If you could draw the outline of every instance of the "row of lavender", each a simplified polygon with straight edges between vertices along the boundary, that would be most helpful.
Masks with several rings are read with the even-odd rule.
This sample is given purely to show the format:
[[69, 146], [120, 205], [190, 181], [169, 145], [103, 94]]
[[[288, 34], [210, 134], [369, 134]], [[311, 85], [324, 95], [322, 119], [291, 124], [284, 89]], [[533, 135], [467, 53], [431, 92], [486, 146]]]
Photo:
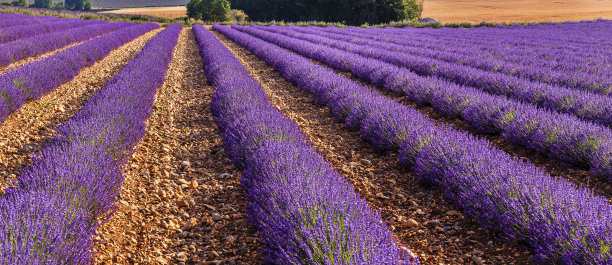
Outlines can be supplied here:
[[[94, 23], [77, 27], [58, 32], [54, 32], [35, 36], [6, 43], [0, 46], [0, 67], [7, 66], [14, 62], [49, 52], [65, 46], [71, 44], [87, 40], [97, 36], [111, 32], [134, 24], [129, 22], [122, 22], [110, 23], [101, 21], [98, 23]], [[78, 24], [82, 22], [73, 22]]]
[[[610, 66], [610, 51], [611, 45], [607, 37], [610, 33], [610, 21], [587, 23], [576, 23], [575, 27], [580, 31], [570, 31], [567, 24], [561, 25], [556, 28], [544, 27], [534, 27], [526, 29], [517, 26], [506, 30], [498, 30], [487, 28], [457, 31], [443, 29], [439, 30], [397, 29], [377, 29], [371, 28], [365, 29], [349, 28], [346, 32], [371, 33], [384, 34], [386, 38], [401, 40], [403, 44], [437, 50], [453, 51], [483, 58], [493, 57], [502, 61], [513, 61], [518, 63], [551, 68], [584, 71], [592, 73], [604, 73], [610, 70], [605, 68]], [[564, 36], [561, 40], [550, 42], [543, 40], [547, 35]], [[586, 33], [588, 37], [596, 37], [594, 41], [583, 42]], [[573, 46], [573, 42], [581, 42]]]
[[[596, 59], [598, 54], [605, 55], [611, 55], [605, 32], [609, 32], [609, 28], [612, 24], [610, 21], [603, 20], [580, 23], [559, 23], [530, 26], [526, 27], [522, 26], [491, 28], [483, 28], [461, 31], [452, 33], [448, 30], [435, 31], [427, 30], [418, 32], [421, 36], [442, 40], [450, 40], [461, 37], [466, 39], [465, 44], [472, 45], [479, 45], [487, 43], [493, 44], [498, 47], [488, 47], [492, 50], [509, 49], [505, 46], [512, 48], [520, 46], [529, 46], [539, 51], [545, 52], [546, 50], [559, 51], [563, 51], [562, 56], [567, 55], [576, 55], [580, 56], [591, 55], [595, 55], [594, 57], [580, 58], [577, 60], [586, 60]], [[585, 50], [585, 45], [591, 46], [591, 49]], [[603, 57], [599, 57], [600, 59], [610, 60]], [[521, 51], [520, 54], [525, 54], [525, 51]], [[406, 32], [402, 30], [397, 32]]]
[[0, 28], [6, 28], [16, 26], [26, 25], [33, 24], [45, 23], [57, 20], [57, 18], [49, 16], [29, 16], [17, 14], [0, 14]]
[[526, 80], [518, 77], [506, 75], [502, 73], [490, 72], [466, 66], [446, 62], [428, 57], [424, 57], [407, 53], [399, 53], [384, 49], [379, 45], [363, 45], [348, 41], [338, 40], [334, 38], [325, 37], [312, 34], [294, 34], [295, 37], [317, 43], [358, 54], [367, 57], [376, 59], [406, 68], [417, 74], [427, 76], [433, 76], [463, 85], [477, 88], [491, 94], [502, 95], [516, 100], [526, 102], [544, 108], [571, 114], [583, 119], [593, 121], [608, 126], [612, 126], [612, 102], [608, 96]]
[[[418, 46], [426, 45], [432, 49], [454, 51], [469, 54], [471, 48], [473, 56], [485, 58], [492, 56], [500, 61], [509, 62], [517, 60], [528, 64], [542, 67], [562, 69], [573, 69], [600, 75], [607, 72], [606, 65], [609, 67], [612, 62], [608, 56], [612, 55], [609, 50], [612, 46], [606, 37], [610, 32], [611, 21], [606, 22], [577, 23], [576, 27], [581, 31], [572, 31], [566, 26], [561, 26], [557, 28], [543, 27], [536, 27], [528, 29], [516, 28], [501, 31], [489, 30], [479, 30], [450, 32], [446, 30], [436, 31], [414, 31], [402, 29], [361, 29], [351, 28], [351, 32], [383, 34], [392, 39], [401, 39]], [[541, 34], [545, 32], [559, 36], [564, 36], [563, 40], [551, 41], [547, 42]], [[580, 42], [585, 39], [580, 33], [588, 34], [588, 36], [600, 36], [594, 42]], [[417, 35], [423, 38], [416, 39]], [[456, 45], [450, 47], [451, 43]]]
[[[539, 66], [524, 65], [512, 62], [504, 62], [500, 60], [491, 58], [480, 58], [473, 55], [481, 50], [481, 46], [473, 45], [469, 47], [463, 48], [463, 52], [459, 53], [455, 50], [451, 52], [438, 50], [424, 49], [423, 47], [406, 45], [403, 40], [395, 38], [389, 38], [382, 34], [372, 30], [368, 33], [352, 33], [347, 30], [330, 30], [310, 31], [306, 31], [310, 33], [318, 32], [322, 36], [344, 40], [363, 45], [374, 45], [394, 52], [407, 53], [424, 57], [432, 58], [454, 64], [458, 64], [491, 72], [499, 72], [504, 74], [559, 86], [601, 93], [609, 93], [612, 85], [612, 81], [610, 75], [599, 75], [573, 70], [556, 70]], [[490, 43], [487, 45], [482, 43], [482, 46], [495, 45]]]
[[266, 261], [278, 264], [418, 264], [418, 260], [414, 260], [393, 241], [392, 234], [381, 219], [380, 213], [371, 210], [365, 201], [356, 194], [353, 187], [336, 172], [308, 143], [305, 135], [288, 119], [270, 103], [261, 85], [251, 77], [246, 69], [216, 37], [201, 25], [195, 25], [194, 29], [209, 82], [218, 89], [211, 102], [211, 109], [224, 141], [228, 155], [236, 165], [242, 168], [244, 172], [242, 183], [247, 196], [249, 217], [265, 244]]
[[506, 153], [491, 146], [489, 142], [443, 126], [439, 126], [418, 112], [381, 95], [376, 91], [340, 76], [331, 70], [315, 64], [304, 58], [272, 44], [227, 27], [216, 25], [213, 28], [245, 47], [271, 65], [283, 75], [303, 89], [313, 94], [317, 102], [328, 106], [336, 117], [352, 128], [359, 129], [363, 139], [371, 142], [377, 149], [398, 151], [401, 164], [411, 169], [418, 177], [439, 187], [449, 199], [464, 209], [464, 213], [475, 218], [482, 226], [492, 230], [512, 241], [516, 240], [527, 243], [535, 252], [534, 261], [541, 264], [607, 264], [612, 262], [610, 247], [612, 243], [612, 207], [605, 198], [593, 195], [589, 190], [575, 185], [566, 180], [554, 178], [531, 164], [512, 157]]
[[251, 27], [233, 26], [237, 29], [308, 57], [325, 63], [338, 70], [349, 71], [357, 77], [390, 91], [402, 93], [414, 102], [433, 106], [435, 110], [447, 115], [461, 118], [476, 130], [483, 133], [498, 134], [516, 144], [535, 150], [566, 162], [591, 168], [593, 175], [601, 176], [612, 179], [612, 131], [607, 127], [583, 121], [573, 116], [538, 108], [529, 104], [514, 101], [502, 96], [490, 95], [475, 88], [462, 86], [433, 77], [423, 77], [395, 65], [326, 46], [291, 37], [300, 34], [283, 27], [265, 27], [255, 26]]
[[18, 14], [4, 13], [0, 13], [0, 19], [2, 19], [4, 21], [12, 20], [16, 19], [33, 18], [33, 16], [31, 16], [23, 14]]
[[107, 32], [114, 31], [114, 32], [85, 42], [76, 46], [67, 49], [45, 58], [1, 73], [0, 78], [0, 124], [11, 114], [17, 110], [25, 103], [39, 98], [55, 89], [64, 83], [71, 80], [84, 68], [107, 56], [111, 51], [145, 33], [160, 27], [156, 23], [149, 23], [137, 25], [130, 22], [98, 24], [82, 28], [85, 29], [91, 27], [100, 28]]
[[[165, 74], [182, 27], [178, 25], [171, 25], [148, 43], [143, 50], [97, 93], [83, 105], [81, 111], [57, 129], [58, 133], [33, 159], [33, 164], [26, 167], [14, 186], [7, 189], [6, 195], [0, 198], [0, 264], [91, 264], [92, 237], [100, 220], [104, 220], [115, 206], [123, 178], [122, 165], [131, 154], [134, 146], [145, 133], [145, 120], [150, 116], [155, 92], [165, 81]], [[153, 26], [142, 25], [129, 28], [133, 37], [143, 33], [143, 29], [150, 30]], [[121, 43], [125, 33], [114, 35]]]
[[[433, 37], [441, 40], [461, 37], [466, 39], [466, 44], [480, 44], [489, 43], [494, 44], [499, 47], [489, 47], [492, 49], [499, 49], [505, 45], [514, 46], [529, 46], [540, 49], [542, 51], [550, 50], [557, 51], [562, 51], [568, 55], [596, 55], [600, 53], [603, 55], [612, 55], [612, 51], [609, 50], [610, 46], [606, 32], [610, 31], [609, 27], [612, 26], [612, 21], [608, 20], [598, 20], [596, 21], [587, 21], [579, 23], [552, 23], [543, 25], [488, 28], [485, 27], [477, 29], [456, 32], [452, 32], [448, 30], [434, 31], [430, 30], [420, 31], [419, 34]], [[587, 44], [591, 49], [584, 49]], [[607, 58], [599, 57], [602, 59], [609, 61]], [[578, 58], [581, 59], [594, 59], [592, 58]]]
[[[431, 54], [444, 53], [437, 55], [448, 59], [447, 54], [454, 54], [457, 59], [467, 56], [472, 61], [478, 61], [471, 63], [474, 67], [492, 70], [501, 71], [494, 66], [501, 66], [509, 64], [522, 68], [522, 73], [516, 73], [507, 67], [504, 73], [512, 75], [529, 76], [533, 79], [538, 79], [540, 74], [554, 78], [563, 74], [583, 76], [591, 76], [600, 80], [608, 80], [611, 73], [611, 62], [592, 62], [578, 55], [567, 55], [567, 50], [555, 50], [547, 49], [540, 51], [534, 51], [534, 47], [526, 45], [510, 45], [474, 44], [469, 43], [469, 39], [477, 37], [461, 36], [455, 31], [450, 31], [447, 35], [457, 35], [454, 40], [447, 40], [429, 37], [425, 35], [426, 31], [417, 31], [413, 29], [385, 29], [369, 28], [365, 29], [357, 28], [340, 29], [332, 27], [328, 27], [322, 31], [357, 37], [366, 37], [370, 39], [396, 44], [411, 49], [428, 50]], [[604, 42], [599, 44], [581, 48], [584, 50], [590, 50], [594, 47], [603, 46], [608, 42]], [[533, 39], [532, 44], [539, 43]], [[537, 71], [538, 67], [542, 70]]]
[[37, 24], [18, 26], [6, 28], [0, 28], [0, 45], [7, 45], [3, 43], [5, 43], [14, 41], [20, 39], [30, 38], [38, 35], [62, 31], [74, 28], [80, 27], [97, 23], [103, 23], [106, 21], [92, 20], [70, 19], [62, 19], [60, 20], [54, 21], [47, 23]]

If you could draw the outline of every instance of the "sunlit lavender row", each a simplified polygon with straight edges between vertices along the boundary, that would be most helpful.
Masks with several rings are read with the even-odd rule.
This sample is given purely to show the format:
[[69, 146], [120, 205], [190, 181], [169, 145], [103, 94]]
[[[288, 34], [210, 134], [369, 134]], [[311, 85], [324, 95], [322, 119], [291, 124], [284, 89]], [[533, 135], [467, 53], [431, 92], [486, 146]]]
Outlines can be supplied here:
[[194, 27], [208, 80], [217, 90], [211, 104], [211, 109], [222, 134], [227, 152], [232, 161], [243, 169], [244, 175], [242, 182], [249, 203], [247, 211], [252, 224], [258, 228], [258, 235], [264, 240], [266, 261], [277, 264], [418, 264], [418, 259], [413, 259], [407, 251], [402, 251], [392, 237], [392, 233], [381, 219], [380, 213], [372, 210], [354, 190], [309, 144], [304, 133], [270, 103], [261, 85], [251, 77], [245, 67], [205, 28], [199, 25]]
[[87, 41], [40, 60], [2, 72], [0, 76], [0, 123], [27, 102], [35, 100], [52, 91], [64, 83], [70, 81], [84, 68], [107, 56], [111, 51], [151, 30], [160, 27], [156, 24], [150, 23], [136, 25], [130, 22], [117, 22], [91, 25], [83, 28], [94, 27], [100, 30], [90, 29], [98, 32], [102, 31], [113, 32], [109, 34]]
[[[300, 34], [298, 38], [328, 46], [386, 62], [405, 68], [419, 75], [428, 76], [433, 76], [462, 85], [474, 87], [491, 94], [502, 95], [518, 101], [526, 102], [544, 108], [574, 115], [580, 118], [608, 126], [612, 125], [612, 101], [605, 95], [537, 82], [497, 72], [492, 72], [457, 64], [450, 63], [429, 57], [420, 56], [409, 53], [396, 52], [380, 48], [380, 45], [365, 45], [312, 34]], [[601, 90], [610, 90], [609, 86]]]
[[0, 29], [0, 44], [5, 45], [4, 43], [15, 41], [21, 39], [30, 38], [39, 35], [56, 32], [64, 31], [69, 29], [81, 27], [97, 23], [103, 23], [107, 21], [92, 20], [70, 19], [60, 20], [56, 22], [18, 26]]
[[19, 14], [0, 14], [0, 28], [5, 28], [17, 26], [36, 24], [47, 23], [58, 20], [59, 19], [51, 16], [30, 16]]
[[612, 166], [609, 162], [612, 155], [612, 131], [608, 127], [581, 120], [575, 116], [555, 112], [512, 100], [502, 96], [492, 95], [475, 88], [463, 86], [430, 76], [420, 76], [410, 71], [382, 61], [318, 44], [314, 41], [310, 42], [297, 38], [300, 34], [287, 28], [254, 26], [250, 27], [234, 26], [238, 29], [308, 57], [325, 63], [338, 70], [349, 71], [355, 76], [387, 90], [405, 95], [415, 102], [432, 106], [438, 111], [447, 115], [459, 117], [470, 124], [479, 133], [498, 134], [514, 143], [537, 151], [562, 161], [591, 169], [593, 175], [600, 176], [612, 179]]
[[[62, 31], [49, 33], [35, 36], [28, 38], [21, 39], [11, 42], [5, 43], [0, 46], [0, 67], [9, 65], [12, 63], [31, 57], [44, 54], [51, 51], [64, 47], [71, 44], [76, 43], [126, 27], [134, 24], [130, 22], [120, 22], [114, 23], [101, 22], [97, 23], [89, 23], [80, 27], [69, 27]], [[76, 21], [72, 23], [80, 24], [82, 22]]]
[[319, 103], [327, 105], [335, 116], [349, 127], [359, 130], [363, 138], [371, 142], [374, 148], [381, 150], [397, 151], [401, 164], [415, 173], [423, 180], [440, 188], [449, 199], [463, 208], [465, 213], [475, 218], [482, 226], [497, 232], [508, 240], [526, 242], [536, 253], [534, 261], [541, 264], [604, 264], [612, 261], [610, 252], [612, 221], [612, 207], [605, 198], [593, 195], [590, 190], [577, 186], [566, 180], [554, 178], [532, 164], [517, 159], [494, 147], [487, 141], [463, 132], [437, 125], [422, 114], [381, 95], [377, 91], [340, 76], [330, 69], [314, 64], [307, 59], [283, 49], [273, 44], [227, 27], [215, 25], [215, 29], [246, 48], [272, 66], [287, 78], [315, 97]]
[[[32, 165], [26, 167], [17, 181], [0, 199], [0, 259], [3, 264], [88, 264], [92, 262], [92, 238], [101, 219], [115, 207], [123, 179], [122, 166], [133, 153], [133, 149], [145, 132], [145, 121], [151, 115], [155, 92], [165, 82], [165, 73], [172, 57], [179, 33], [183, 28], [179, 25], [171, 25], [149, 42], [142, 51], [97, 93], [84, 104], [79, 112], [57, 129], [58, 133], [41, 151], [35, 154]], [[151, 25], [144, 24], [127, 28], [132, 34], [116, 34], [108, 42], [120, 42], [152, 29]]]
[[[472, 44], [467, 47], [459, 48], [464, 43], [463, 39], [457, 39], [453, 42], [446, 43], [433, 38], [431, 42], [443, 47], [458, 47], [451, 51], [447, 51], [431, 49], [424, 49], [421, 43], [425, 42], [426, 37], [406, 36], [413, 41], [420, 40], [415, 46], [407, 45], [404, 38], [399, 38], [395, 35], [389, 36], [390, 32], [382, 30], [372, 30], [359, 33], [346, 30], [323, 29], [309, 28], [302, 32], [315, 33], [322, 36], [349, 41], [357, 44], [372, 45], [396, 52], [405, 53], [431, 58], [492, 72], [497, 72], [530, 80], [571, 88], [603, 94], [609, 93], [612, 85], [612, 80], [606, 67], [600, 67], [602, 74], [584, 73], [579, 67], [585, 64], [576, 62], [570, 69], [552, 69], [536, 65], [526, 65], [519, 62], [510, 62], [500, 59], [506, 55], [499, 51], [484, 58], [475, 55], [490, 46], [498, 46], [507, 45], [509, 50], [511, 44], [500, 44], [494, 43]], [[528, 51], [524, 57], [532, 58], [537, 52], [533, 46], [520, 46], [523, 51]], [[560, 52], [550, 53], [551, 47], [548, 52], [549, 56], [560, 56]], [[548, 60], [562, 61], [566, 58], [548, 58]], [[585, 43], [581, 50], [590, 50]], [[463, 36], [469, 40], [469, 36]], [[579, 57], [584, 55], [575, 54]], [[513, 50], [512, 54], [516, 54]]]

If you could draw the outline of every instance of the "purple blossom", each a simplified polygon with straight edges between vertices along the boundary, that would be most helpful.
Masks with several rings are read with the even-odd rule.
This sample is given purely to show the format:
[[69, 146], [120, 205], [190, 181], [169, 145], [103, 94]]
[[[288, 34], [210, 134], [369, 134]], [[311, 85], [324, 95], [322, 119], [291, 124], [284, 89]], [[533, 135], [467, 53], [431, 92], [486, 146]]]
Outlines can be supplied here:
[[121, 29], [134, 24], [130, 22], [117, 22], [115, 23], [91, 24], [83, 27], [75, 28], [64, 31], [56, 32], [35, 36], [6, 43], [0, 46], [0, 66], [6, 66], [17, 61], [34, 56], [43, 54], [63, 47], [70, 44], [91, 39], [91, 38]]
[[94, 27], [102, 27], [98, 31], [115, 32], [90, 40], [57, 53], [53, 55], [4, 72], [0, 76], [0, 123], [4, 121], [11, 113], [17, 110], [25, 103], [39, 98], [74, 78], [84, 68], [92, 65], [106, 56], [113, 50], [147, 32], [159, 27], [156, 23], [149, 23], [138, 25], [128, 22], [91, 25]]
[[54, 17], [48, 16], [30, 16], [19, 14], [0, 14], [0, 28], [5, 28], [24, 25], [35, 24], [46, 23], [58, 20], [59, 19]]
[[20, 39], [28, 38], [43, 34], [58, 32], [94, 24], [107, 23], [109, 22], [98, 20], [65, 19], [62, 19], [60, 20], [54, 21], [47, 23], [35, 24], [11, 27], [7, 28], [0, 28], [0, 44], [7, 45], [6, 43]]
[[[305, 58], [272, 44], [225, 26], [214, 25], [213, 28], [244, 47], [271, 65], [285, 77], [313, 95], [317, 102], [327, 105], [339, 120], [346, 121], [348, 126], [359, 129], [363, 139], [372, 143], [374, 148], [392, 151], [397, 150], [400, 163], [415, 172], [419, 178], [440, 188], [448, 199], [463, 208], [464, 213], [474, 218], [484, 227], [496, 232], [510, 241], [522, 241], [535, 251], [534, 262], [541, 264], [612, 264], [612, 207], [604, 197], [596, 196], [589, 190], [562, 179], [554, 178], [530, 163], [523, 162], [494, 147], [487, 141], [433, 122], [417, 111], [383, 96], [376, 91], [338, 75], [332, 70], [316, 64]], [[342, 64], [342, 60], [337, 57], [335, 63]]]
[[[612, 100], [601, 91], [610, 90], [609, 86], [603, 87], [599, 94], [527, 80], [518, 77], [496, 72], [487, 71], [467, 66], [446, 62], [430, 57], [415, 55], [411, 53], [397, 52], [378, 47], [382, 45], [363, 45], [337, 39], [307, 34], [300, 34], [295, 32], [289, 35], [311, 42], [324, 45], [370, 58], [393, 64], [399, 67], [406, 68], [418, 75], [437, 77], [455, 83], [476, 88], [488, 93], [505, 96], [512, 99], [532, 104], [544, 108], [574, 115], [580, 118], [602, 124], [609, 127], [612, 123]], [[266, 27], [267, 30], [280, 30], [280, 27]]]
[[[88, 264], [92, 262], [91, 255], [92, 237], [95, 233], [98, 222], [112, 214], [123, 179], [122, 166], [133, 152], [133, 148], [145, 132], [145, 120], [150, 116], [156, 90], [163, 85], [167, 68], [169, 64], [182, 27], [174, 23], [146, 44], [142, 51], [97, 93], [83, 105], [81, 111], [58, 128], [57, 133], [42, 150], [34, 155], [32, 165], [26, 166], [21, 175], [0, 200], [0, 264]], [[143, 24], [112, 33], [103, 43], [111, 47], [134, 38], [158, 26], [154, 24]]]
[[304, 133], [269, 102], [261, 85], [251, 77], [246, 69], [216, 37], [201, 25], [194, 25], [194, 29], [208, 80], [217, 90], [211, 102], [211, 109], [222, 136], [226, 151], [231, 160], [244, 171], [242, 185], [246, 193], [248, 205], [247, 212], [251, 223], [258, 228], [258, 236], [263, 238], [265, 261], [276, 264], [419, 264], [418, 259], [411, 257], [397, 245], [378, 212], [369, 208], [366, 202], [355, 193], [354, 187], [329, 165], [309, 144]]
[[326, 30], [351, 34], [357, 33], [361, 34], [366, 33], [372, 38], [381, 37], [386, 41], [409, 46], [418, 46], [432, 50], [451, 51], [463, 54], [469, 54], [468, 48], [478, 48], [478, 52], [471, 51], [471, 55], [483, 58], [489, 58], [509, 62], [514, 62], [524, 65], [538, 66], [552, 69], [589, 72], [600, 76], [610, 70], [610, 53], [611, 44], [608, 37], [612, 20], [598, 20], [576, 23], [552, 23], [544, 25], [503, 27], [505, 26], [475, 28], [467, 30], [439, 29], [389, 28], [382, 29], [374, 28], [360, 29], [362, 28], [349, 27], [343, 31], [329, 26]]
[[[419, 76], [407, 70], [379, 60], [368, 58], [352, 53], [291, 37], [293, 31], [280, 27], [250, 27], [234, 26], [239, 30], [327, 64], [339, 70], [350, 71], [354, 75], [373, 84], [380, 86], [389, 91], [401, 93], [417, 103], [433, 106], [438, 111], [446, 115], [460, 117], [478, 131], [491, 134], [498, 134], [514, 143], [534, 150], [569, 163], [584, 167], [590, 167], [594, 175], [612, 178], [612, 165], [608, 162], [611, 156], [612, 131], [607, 127], [583, 121], [571, 115], [557, 113], [528, 104], [514, 101], [502, 96], [492, 95], [475, 88], [462, 86], [434, 77]], [[354, 127], [352, 121], [347, 121], [349, 126]], [[271, 32], [277, 32], [282, 34], [275, 34]]]

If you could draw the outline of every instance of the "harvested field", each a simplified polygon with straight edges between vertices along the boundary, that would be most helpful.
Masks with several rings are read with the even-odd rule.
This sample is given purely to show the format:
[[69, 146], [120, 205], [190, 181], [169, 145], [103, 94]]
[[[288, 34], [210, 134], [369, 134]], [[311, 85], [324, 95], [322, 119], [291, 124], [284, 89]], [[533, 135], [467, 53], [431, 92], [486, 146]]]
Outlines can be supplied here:
[[174, 19], [172, 18], [186, 17], [186, 6], [175, 6], [173, 7], [153, 7], [131, 8], [127, 8], [115, 10], [106, 11], [100, 12], [103, 13], [121, 14], [140, 15], [144, 15]]
[[424, 6], [423, 17], [433, 17], [443, 22], [479, 22], [483, 21], [494, 22], [539, 22], [546, 21], [555, 22], [589, 20], [600, 18], [612, 18], [612, 0], [546, 0], [542, 1], [532, 0], [518, 0], [514, 1], [492, 0], [424, 0]]

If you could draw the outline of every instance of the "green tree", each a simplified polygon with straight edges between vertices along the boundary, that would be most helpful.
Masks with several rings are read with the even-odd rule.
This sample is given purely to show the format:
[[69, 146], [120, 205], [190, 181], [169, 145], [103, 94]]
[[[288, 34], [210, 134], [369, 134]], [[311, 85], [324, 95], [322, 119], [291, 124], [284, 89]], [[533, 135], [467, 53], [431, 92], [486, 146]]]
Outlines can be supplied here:
[[227, 21], [229, 18], [227, 13], [231, 10], [230, 1], [228, 0], [190, 0], [187, 6], [187, 14], [189, 18], [199, 19], [206, 21]]
[[228, 19], [229, 21], [240, 22], [245, 22], [248, 18], [248, 17], [245, 12], [241, 10], [231, 9], [228, 13]]
[[231, 0], [232, 7], [237, 9], [244, 10], [251, 20], [258, 21], [282, 20], [287, 21], [306, 21], [313, 20], [331, 22], [341, 22], [352, 25], [387, 23], [391, 21], [404, 20], [410, 20], [418, 18], [422, 9], [422, 0]]
[[52, 0], [35, 0], [34, 5], [34, 7], [41, 8], [51, 8], [53, 7], [53, 3]]
[[19, 6], [28, 7], [28, 1], [26, 0], [15, 0], [10, 4], [14, 6]]
[[91, 10], [92, 4], [91, 0], [65, 0], [65, 8], [71, 10], [87, 10], [85, 11]]

